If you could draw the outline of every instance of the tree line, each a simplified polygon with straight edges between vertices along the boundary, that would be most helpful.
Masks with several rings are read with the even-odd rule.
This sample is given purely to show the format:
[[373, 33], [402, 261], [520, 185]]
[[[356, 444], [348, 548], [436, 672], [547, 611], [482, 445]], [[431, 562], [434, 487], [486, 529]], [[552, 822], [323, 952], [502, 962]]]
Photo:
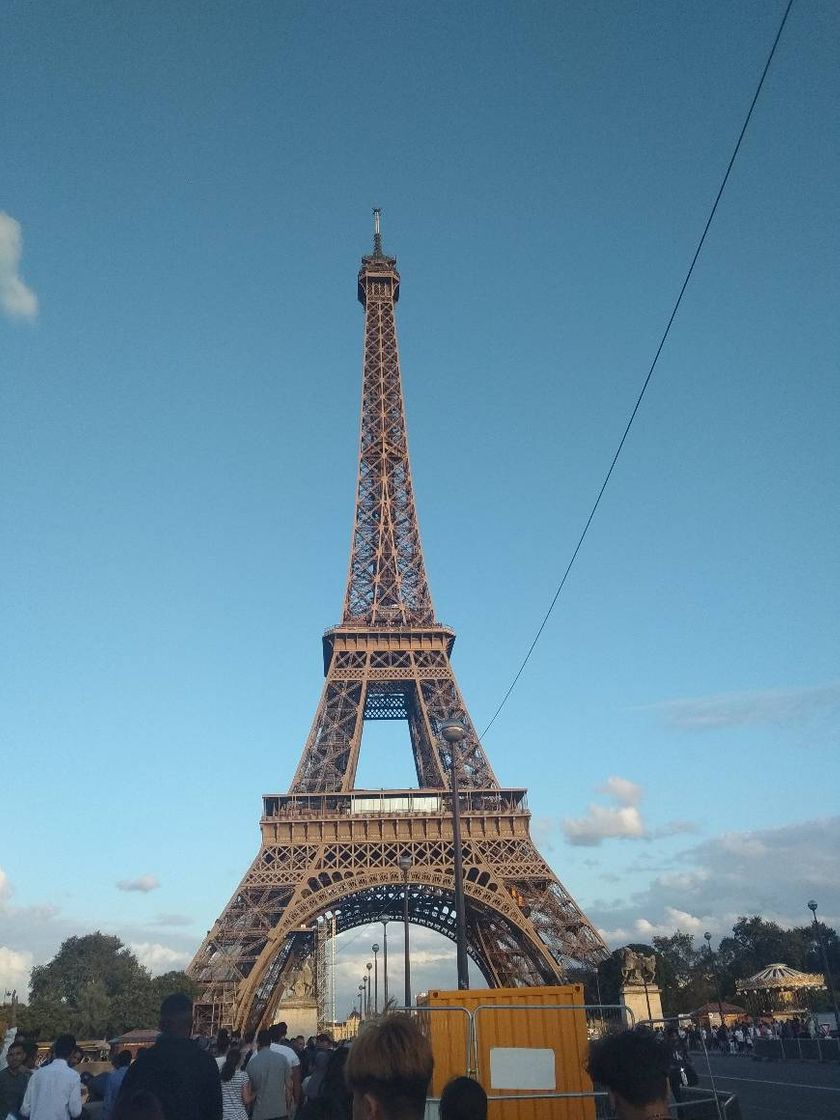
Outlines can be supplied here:
[[[199, 987], [185, 972], [175, 971], [154, 977], [119, 938], [97, 932], [64, 941], [54, 959], [32, 970], [29, 1003], [17, 1006], [17, 1025], [27, 1035], [47, 1040], [67, 1031], [79, 1038], [100, 1039], [114, 1037], [133, 1029], [156, 1028], [160, 1003], [166, 994], [179, 991], [195, 997]], [[757, 916], [740, 918], [712, 955], [702, 938], [697, 944], [694, 935], [679, 931], [669, 936], [655, 936], [650, 944], [633, 942], [630, 948], [656, 957], [656, 981], [660, 989], [665, 1016], [691, 1011], [716, 999], [715, 972], [723, 1001], [736, 1002], [735, 980], [748, 977], [776, 961], [805, 972], [824, 972], [821, 953], [813, 924], [787, 929]], [[618, 1003], [622, 967], [617, 951], [599, 965], [596, 982], [592, 974], [582, 976], [588, 1002]], [[836, 991], [840, 986], [840, 938], [834, 928], [820, 924]], [[808, 996], [812, 1010], [831, 1010], [828, 992], [815, 992]], [[9, 1007], [1, 1007], [0, 1022], [9, 1019]]]
[[[137, 1029], [157, 1027], [160, 1004], [165, 995], [178, 991], [195, 996], [199, 988], [185, 972], [173, 971], [154, 977], [118, 937], [95, 933], [67, 938], [51, 962], [33, 967], [28, 1002], [17, 1006], [17, 1026], [25, 1034], [45, 1041], [67, 1031], [80, 1039], [106, 1039]], [[0, 1021], [10, 1019], [10, 1007], [0, 1007]]]
[[[691, 1011], [716, 999], [715, 974], [724, 1001], [743, 1005], [743, 997], [736, 998], [735, 980], [748, 978], [770, 964], [780, 962], [800, 971], [821, 974], [825, 972], [814, 923], [786, 929], [759, 916], [739, 917], [730, 935], [722, 938], [716, 952], [711, 952], [702, 938], [697, 942], [694, 935], [679, 931], [669, 936], [655, 936], [650, 943], [631, 943], [630, 948], [656, 957], [656, 981], [660, 988], [664, 1015], [668, 1016]], [[598, 993], [591, 988], [600, 988], [601, 1001], [607, 1004], [618, 1003], [621, 980], [621, 965], [617, 950], [599, 966], [597, 984], [587, 983], [587, 998]], [[840, 976], [840, 938], [834, 929], [819, 923], [836, 992]], [[808, 995], [810, 1008], [816, 1011], [831, 1010], [829, 993], [816, 991]]]

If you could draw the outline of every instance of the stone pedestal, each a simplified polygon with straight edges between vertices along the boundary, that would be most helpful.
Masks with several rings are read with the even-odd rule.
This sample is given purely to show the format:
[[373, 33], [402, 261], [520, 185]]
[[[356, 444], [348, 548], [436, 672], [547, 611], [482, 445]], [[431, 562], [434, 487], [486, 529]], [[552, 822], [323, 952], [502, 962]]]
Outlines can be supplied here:
[[644, 984], [626, 983], [620, 988], [620, 1002], [623, 1009], [629, 1009], [632, 1015], [624, 1015], [627, 1027], [649, 1019], [654, 1021], [663, 1019], [660, 988], [655, 984], [648, 984], [646, 990]]
[[317, 1033], [317, 1025], [318, 1015], [316, 1001], [309, 999], [295, 999], [282, 1002], [275, 1015], [275, 1022], [287, 1022], [287, 1037], [291, 1039], [302, 1034], [305, 1040]]

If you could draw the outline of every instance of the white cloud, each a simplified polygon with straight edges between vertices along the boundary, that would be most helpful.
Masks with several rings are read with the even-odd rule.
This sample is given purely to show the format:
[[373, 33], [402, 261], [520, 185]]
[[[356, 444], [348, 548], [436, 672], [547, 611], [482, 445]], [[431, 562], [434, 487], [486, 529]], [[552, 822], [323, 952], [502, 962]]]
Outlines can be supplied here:
[[0, 994], [9, 991], [16, 990], [21, 1001], [25, 1000], [29, 982], [29, 976], [33, 963], [33, 954], [25, 950], [16, 950], [0, 944]]
[[22, 999], [27, 997], [30, 967], [51, 960], [63, 941], [72, 936], [83, 936], [97, 930], [118, 936], [124, 943], [141, 952], [145, 965], [155, 972], [181, 968], [189, 962], [197, 946], [195, 936], [175, 929], [163, 930], [162, 925], [177, 926], [190, 920], [179, 914], [159, 914], [157, 922], [138, 924], [117, 922], [89, 914], [83, 918], [63, 914], [58, 906], [48, 902], [16, 907], [6, 900], [13, 894], [13, 888], [5, 874], [0, 870], [0, 986], [7, 971], [16, 983], [6, 983], [6, 988], [16, 987]]
[[609, 807], [592, 804], [588, 808], [585, 816], [580, 818], [568, 818], [563, 821], [563, 829], [570, 844], [582, 846], [594, 846], [600, 844], [604, 839], [621, 838], [644, 838], [647, 834], [639, 809], [633, 806]]
[[643, 787], [627, 779], [617, 776], [610, 776], [603, 785], [597, 787], [597, 792], [603, 793], [613, 798], [619, 805], [634, 806], [639, 804], [643, 795]]
[[653, 922], [643, 917], [637, 918], [626, 926], [612, 929], [599, 928], [599, 932], [610, 947], [614, 948], [630, 942], [650, 943], [655, 936], [667, 936], [678, 930], [697, 936], [710, 927], [717, 928], [714, 916], [699, 917], [688, 912], [666, 906], [661, 922]]
[[140, 963], [146, 967], [155, 975], [170, 971], [184, 969], [191, 959], [191, 953], [176, 950], [163, 944], [152, 942], [131, 942], [129, 947]]
[[585, 815], [579, 818], [565, 818], [562, 825], [568, 843], [581, 846], [596, 846], [605, 839], [616, 838], [645, 838], [648, 834], [638, 806], [643, 794], [643, 787], [629, 780], [618, 776], [612, 776], [596, 790], [605, 794], [617, 802], [617, 807], [590, 804]]
[[666, 890], [688, 892], [695, 891], [710, 879], [710, 872], [702, 867], [696, 870], [690, 870], [667, 873], [658, 877], [655, 881], [656, 885]]
[[[410, 928], [411, 950], [411, 981], [413, 994], [436, 988], [448, 990], [457, 988], [455, 953], [455, 945], [440, 933], [413, 924]], [[366, 962], [374, 960], [370, 947], [375, 943], [382, 945], [382, 923], [375, 923], [340, 934], [337, 943], [336, 972], [336, 1007], [339, 1017], [348, 1014], [354, 1005], [358, 1008], [358, 985], [365, 971]], [[404, 996], [403, 952], [403, 931], [401, 922], [388, 922], [389, 967], [389, 997], [401, 1003]], [[378, 961], [378, 975], [380, 1004], [384, 995], [383, 955], [380, 950]], [[474, 964], [470, 961], [470, 976], [473, 987], [484, 986], [485, 982]]]
[[676, 867], [653, 878], [646, 888], [620, 901], [597, 900], [588, 907], [589, 917], [601, 928], [606, 940], [613, 945], [681, 930], [701, 935], [707, 929], [715, 935], [727, 934], [738, 917], [758, 914], [785, 927], [806, 925], [811, 919], [805, 903], [813, 897], [819, 901], [819, 915], [829, 926], [840, 927], [840, 816], [748, 832], [731, 832], [709, 839], [683, 851], [675, 858]]
[[720, 694], [697, 698], [668, 701], [654, 706], [663, 716], [667, 725], [672, 728], [691, 731], [717, 730], [754, 725], [803, 725], [821, 717], [830, 718], [840, 711], [840, 680], [825, 685], [801, 688], [784, 688]]
[[118, 881], [116, 885], [117, 889], [126, 892], [140, 892], [147, 893], [160, 887], [160, 882], [156, 875], [152, 874], [145, 874], [133, 879], [125, 879]]
[[38, 315], [38, 300], [36, 295], [23, 281], [18, 274], [18, 270], [22, 254], [22, 233], [20, 223], [5, 212], [0, 211], [0, 306], [8, 317], [34, 320]]

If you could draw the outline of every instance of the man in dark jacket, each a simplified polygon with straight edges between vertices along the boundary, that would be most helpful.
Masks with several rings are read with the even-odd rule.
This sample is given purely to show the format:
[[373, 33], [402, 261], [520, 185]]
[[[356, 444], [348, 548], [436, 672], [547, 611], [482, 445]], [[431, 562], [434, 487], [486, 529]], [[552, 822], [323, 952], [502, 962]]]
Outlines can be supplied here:
[[130, 1098], [139, 1090], [149, 1091], [159, 1100], [166, 1120], [222, 1120], [221, 1085], [217, 1063], [191, 1039], [193, 1006], [189, 997], [179, 992], [167, 997], [161, 1005], [160, 1020], [161, 1033], [153, 1046], [141, 1052], [126, 1074], [120, 1090], [119, 1101]]

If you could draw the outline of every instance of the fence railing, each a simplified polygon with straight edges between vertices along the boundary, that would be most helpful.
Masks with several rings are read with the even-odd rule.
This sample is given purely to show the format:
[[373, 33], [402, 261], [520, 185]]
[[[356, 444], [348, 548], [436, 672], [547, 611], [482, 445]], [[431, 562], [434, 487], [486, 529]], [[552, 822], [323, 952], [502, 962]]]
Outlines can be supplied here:
[[757, 1038], [754, 1043], [754, 1057], [766, 1060], [791, 1060], [836, 1061], [840, 1060], [840, 1039], [828, 1038], [824, 1039], [816, 1038], [766, 1039]]
[[[486, 1088], [492, 1120], [615, 1120], [606, 1091], [581, 1082], [574, 1069], [584, 1062], [588, 1041], [634, 1024], [632, 1013], [620, 1006], [582, 1005], [482, 1004], [469, 1009], [452, 1007], [413, 1007], [408, 1012], [418, 1018], [441, 1053], [448, 1074], [465, 1073], [478, 1079]], [[675, 1120], [743, 1120], [735, 1094], [717, 1090], [707, 1054], [699, 1072], [711, 1079], [711, 1088], [681, 1086], [669, 1112]], [[549, 1049], [568, 1031], [567, 1049], [579, 1055], [564, 1072], [540, 1070], [538, 1060], [554, 1062]], [[511, 1056], [536, 1059], [528, 1070], [501, 1070], [497, 1060], [500, 1056], [509, 1061]], [[518, 1049], [512, 1053], [495, 1050], [501, 1035], [515, 1038]], [[438, 1120], [439, 1096], [428, 1098], [425, 1120]], [[676, 1020], [658, 1020], [649, 1024], [653, 1029], [669, 1027]], [[555, 1015], [549, 1037], [542, 1016]]]
[[684, 1087], [681, 1092], [681, 1101], [671, 1106], [677, 1120], [743, 1120], [739, 1103], [735, 1095], [728, 1092], [714, 1091], [699, 1087]]

